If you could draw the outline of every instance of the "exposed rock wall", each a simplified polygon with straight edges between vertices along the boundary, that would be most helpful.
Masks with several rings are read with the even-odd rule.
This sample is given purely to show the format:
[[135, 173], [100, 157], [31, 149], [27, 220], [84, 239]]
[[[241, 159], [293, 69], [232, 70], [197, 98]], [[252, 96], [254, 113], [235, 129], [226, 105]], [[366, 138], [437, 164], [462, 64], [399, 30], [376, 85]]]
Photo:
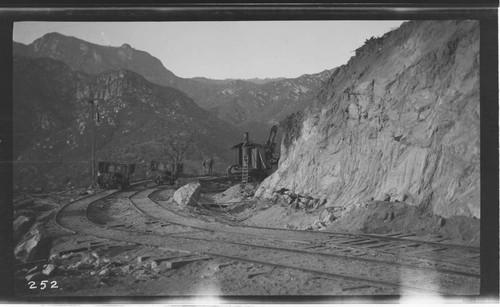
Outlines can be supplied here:
[[379, 38], [368, 40], [347, 63], [335, 72], [318, 96], [316, 105], [288, 119], [284, 126], [286, 130], [282, 144], [279, 169], [262, 183], [256, 194], [262, 197], [271, 195], [274, 191], [285, 188], [302, 195], [328, 199], [327, 206], [345, 206], [374, 199], [388, 198], [416, 205], [442, 216], [462, 215], [480, 217], [479, 148], [479, 23], [475, 21], [411, 21]]

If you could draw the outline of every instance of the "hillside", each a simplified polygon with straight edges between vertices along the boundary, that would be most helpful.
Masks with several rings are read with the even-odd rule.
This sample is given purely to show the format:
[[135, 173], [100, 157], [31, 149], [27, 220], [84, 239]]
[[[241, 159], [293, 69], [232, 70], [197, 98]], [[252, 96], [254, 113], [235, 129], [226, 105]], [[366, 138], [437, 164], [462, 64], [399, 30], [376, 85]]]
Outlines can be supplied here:
[[177, 88], [187, 94], [197, 104], [201, 107], [212, 112], [221, 119], [244, 129], [257, 129], [253, 132], [259, 139], [264, 138], [270, 126], [282, 120], [293, 112], [301, 110], [311, 104], [316, 93], [333, 71], [326, 70], [317, 74], [305, 75], [295, 78], [256, 79], [242, 80], [213, 80], [205, 78], [180, 78], [163, 66], [162, 62], [146, 52], [134, 48], [127, 44], [117, 47], [103, 46], [87, 42], [74, 37], [70, 37], [55, 33], [49, 33], [28, 45], [14, 43], [14, 54], [19, 56], [40, 57], [46, 57], [66, 63], [72, 70], [93, 74], [114, 70], [126, 69], [142, 75], [146, 80], [159, 85]]
[[416, 206], [421, 211], [445, 217], [462, 216], [480, 218], [479, 169], [480, 150], [479, 129], [479, 23], [475, 21], [411, 21], [379, 38], [368, 40], [345, 65], [341, 66], [327, 81], [313, 106], [288, 118], [281, 150], [282, 154], [278, 171], [264, 181], [257, 192], [259, 197], [270, 198], [276, 190], [287, 189], [298, 194], [326, 200], [327, 207], [348, 208], [368, 208], [377, 201], [387, 201]]
[[56, 188], [65, 185], [82, 184], [89, 177], [90, 143], [90, 112], [89, 99], [97, 99], [100, 118], [96, 128], [96, 159], [111, 159], [138, 163], [137, 177], [145, 176], [146, 167], [151, 159], [167, 159], [161, 151], [162, 147], [158, 139], [165, 135], [164, 130], [194, 132], [194, 143], [187, 155], [186, 172], [191, 173], [200, 172], [200, 160], [207, 156], [214, 155], [216, 162], [216, 170], [223, 172], [233, 158], [229, 148], [242, 137], [230, 126], [199, 107], [188, 97], [179, 90], [150, 83], [138, 74], [127, 70], [110, 71], [94, 75], [74, 71], [61, 62], [46, 58], [14, 57], [13, 91], [14, 133], [14, 161], [15, 185], [26, 187]]
[[236, 125], [239, 125], [254, 121], [262, 124], [269, 125], [281, 121], [293, 112], [302, 110], [307, 106], [311, 104], [319, 89], [328, 78], [334, 70], [330, 71], [326, 70], [317, 74], [307, 75], [303, 75], [298, 78], [268, 82], [264, 84], [256, 84], [252, 82], [240, 80], [233, 81], [226, 85], [226, 87], [212, 96], [206, 97], [202, 103], [205, 108], [211, 111], [219, 117]]
[[141, 75], [147, 80], [156, 84], [166, 86], [177, 87], [178, 77], [164, 67], [160, 60], [143, 51], [134, 49], [129, 44], [124, 44], [119, 47], [103, 46], [87, 42], [74, 37], [66, 36], [56, 33], [49, 33], [27, 45], [19, 43], [14, 43], [14, 55], [18, 55], [34, 57], [45, 57], [60, 61], [68, 65], [72, 70], [85, 72], [90, 74], [94, 74], [112, 70], [125, 69], [136, 72]]

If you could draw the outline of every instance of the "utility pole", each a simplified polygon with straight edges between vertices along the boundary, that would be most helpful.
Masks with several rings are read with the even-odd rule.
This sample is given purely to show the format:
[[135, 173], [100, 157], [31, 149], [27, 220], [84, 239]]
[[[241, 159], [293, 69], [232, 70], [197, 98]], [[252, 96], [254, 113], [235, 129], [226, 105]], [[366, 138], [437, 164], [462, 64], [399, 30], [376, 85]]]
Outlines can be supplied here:
[[96, 184], [95, 183], [95, 117], [94, 104], [98, 101], [94, 100], [89, 100], [89, 102], [91, 106], [91, 123], [92, 121], [91, 128], [91, 134], [92, 132], [91, 141], [91, 165], [92, 185]]

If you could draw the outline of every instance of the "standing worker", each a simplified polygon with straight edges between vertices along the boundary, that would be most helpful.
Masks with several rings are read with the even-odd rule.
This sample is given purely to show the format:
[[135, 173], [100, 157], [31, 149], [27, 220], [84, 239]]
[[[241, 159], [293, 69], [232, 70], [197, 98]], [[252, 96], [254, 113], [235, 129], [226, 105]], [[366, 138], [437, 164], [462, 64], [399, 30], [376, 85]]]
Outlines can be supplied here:
[[209, 174], [209, 175], [213, 175], [213, 166], [215, 162], [214, 161], [212, 157], [208, 160]]
[[202, 161], [203, 175], [207, 175], [207, 159], [205, 159]]

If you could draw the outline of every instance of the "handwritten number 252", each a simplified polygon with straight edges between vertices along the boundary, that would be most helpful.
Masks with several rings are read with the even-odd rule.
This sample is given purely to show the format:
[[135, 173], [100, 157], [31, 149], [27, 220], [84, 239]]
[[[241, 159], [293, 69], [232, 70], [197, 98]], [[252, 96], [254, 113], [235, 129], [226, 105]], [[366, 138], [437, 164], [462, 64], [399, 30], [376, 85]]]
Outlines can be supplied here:
[[[49, 281], [50, 280], [42, 280], [40, 283], [40, 290], [43, 290], [47, 288]], [[29, 289], [37, 289], [36, 282], [34, 281], [30, 281], [29, 283], [28, 281]], [[50, 281], [50, 287], [51, 289], [55, 289], [58, 288], [57, 283], [57, 281]]]

